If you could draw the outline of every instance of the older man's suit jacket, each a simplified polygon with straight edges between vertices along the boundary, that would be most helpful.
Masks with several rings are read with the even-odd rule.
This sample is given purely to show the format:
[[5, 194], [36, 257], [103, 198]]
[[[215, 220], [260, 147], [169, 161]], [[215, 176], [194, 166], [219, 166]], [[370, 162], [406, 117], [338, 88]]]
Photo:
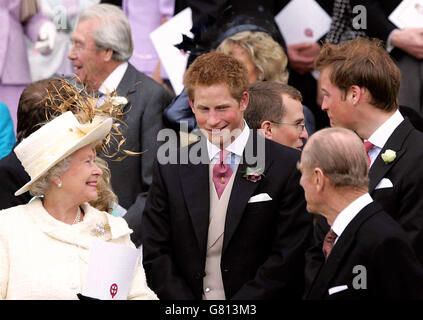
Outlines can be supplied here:
[[[311, 285], [306, 288], [305, 299], [351, 300], [382, 299], [423, 299], [423, 270], [404, 232], [392, 218], [384, 212], [378, 203], [372, 202], [360, 211], [347, 226], [337, 241], [326, 261], [322, 252], [313, 261], [309, 261], [306, 267], [308, 272], [312, 275]], [[329, 289], [336, 289], [340, 291], [329, 293]]]
[[152, 181], [153, 164], [158, 146], [157, 137], [159, 130], [163, 129], [162, 112], [172, 99], [171, 95], [159, 84], [152, 79], [137, 70], [129, 63], [127, 70], [117, 88], [117, 94], [121, 96], [127, 96], [129, 102], [124, 108], [125, 113], [123, 120], [127, 125], [120, 125], [121, 130], [126, 139], [125, 143], [122, 148], [137, 152], [145, 152], [140, 155], [130, 156], [121, 161], [114, 161], [107, 159], [111, 173], [111, 180], [114, 192], [118, 195], [119, 204], [128, 210], [124, 218], [135, 232], [131, 235], [131, 239], [138, 247], [140, 243], [140, 229], [141, 219], [148, 191]]
[[[420, 262], [423, 264], [423, 167], [421, 164], [423, 157], [423, 134], [412, 126], [409, 120], [405, 119], [396, 129], [392, 134], [381, 151], [378, 157], [370, 168], [369, 177], [370, 181], [369, 186], [369, 192], [373, 199], [381, 204], [383, 208], [403, 229], [406, 233], [417, 255]], [[313, 260], [315, 256], [320, 254], [324, 236], [330, 230], [325, 218], [319, 216], [314, 231], [314, 245], [312, 249], [307, 252], [307, 260]], [[396, 158], [392, 163], [385, 164], [380, 155], [388, 149], [396, 151]], [[389, 179], [394, 186], [390, 188], [376, 188], [383, 178]], [[311, 281], [310, 276], [306, 272], [306, 278], [307, 282]]]
[[[300, 298], [303, 286], [304, 254], [308, 246], [312, 227], [311, 215], [306, 212], [304, 194], [299, 184], [300, 175], [296, 167], [300, 152], [265, 139], [265, 166], [263, 179], [255, 183], [243, 177], [247, 167], [245, 153], [243, 163], [239, 165], [235, 178], [226, 215], [221, 263], [221, 270], [226, 299], [275, 299], [279, 298], [292, 299]], [[148, 284], [160, 299], [201, 299], [202, 295], [209, 221], [209, 174], [206, 143], [204, 137], [200, 141], [189, 146], [190, 153], [202, 146], [204, 164], [155, 164], [153, 182], [144, 212], [142, 229], [143, 261]], [[273, 200], [248, 204], [250, 197], [266, 192]], [[247, 146], [257, 139], [257, 134], [251, 132]]]

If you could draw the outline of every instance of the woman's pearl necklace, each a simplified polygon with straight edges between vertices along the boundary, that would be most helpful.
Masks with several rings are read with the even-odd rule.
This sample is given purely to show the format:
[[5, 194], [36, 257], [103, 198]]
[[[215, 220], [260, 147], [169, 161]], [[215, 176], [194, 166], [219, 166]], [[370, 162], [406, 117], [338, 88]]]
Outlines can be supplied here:
[[79, 205], [78, 207], [78, 211], [76, 216], [72, 224], [76, 224], [80, 222], [81, 220], [81, 211]]

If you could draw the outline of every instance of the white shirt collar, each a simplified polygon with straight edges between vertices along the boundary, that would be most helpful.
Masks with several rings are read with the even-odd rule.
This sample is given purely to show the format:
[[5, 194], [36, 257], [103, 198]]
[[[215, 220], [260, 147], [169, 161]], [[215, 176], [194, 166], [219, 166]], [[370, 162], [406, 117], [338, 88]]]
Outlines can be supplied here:
[[114, 69], [108, 76], [105, 80], [100, 87], [98, 91], [104, 94], [106, 94], [106, 87], [109, 92], [116, 90], [124, 75], [128, 67], [128, 62], [123, 62]]
[[385, 144], [394, 131], [400, 124], [404, 119], [399, 110], [395, 110], [397, 111], [386, 121], [369, 137], [368, 141], [369, 141], [374, 145], [382, 149]]
[[359, 212], [366, 206], [373, 201], [373, 200], [369, 193], [366, 193], [355, 200], [339, 213], [334, 222], [332, 226], [332, 229], [338, 236], [336, 240], [340, 237], [342, 233], [348, 225]]
[[[242, 158], [243, 153], [249, 137], [250, 129], [244, 119], [244, 128], [240, 135], [228, 146], [224, 149], [232, 153], [241, 158]], [[213, 158], [217, 157], [220, 151], [220, 148], [213, 144], [207, 139], [207, 146], [209, 158], [210, 162]]]

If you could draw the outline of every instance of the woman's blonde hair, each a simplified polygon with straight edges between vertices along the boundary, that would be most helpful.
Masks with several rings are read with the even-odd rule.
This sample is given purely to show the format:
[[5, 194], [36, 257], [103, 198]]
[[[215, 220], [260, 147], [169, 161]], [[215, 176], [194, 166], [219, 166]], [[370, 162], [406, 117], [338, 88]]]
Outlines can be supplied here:
[[227, 38], [218, 46], [217, 51], [219, 51], [231, 55], [233, 45], [236, 44], [245, 49], [249, 54], [254, 64], [261, 73], [261, 77], [259, 80], [275, 81], [285, 84], [288, 82], [289, 72], [288, 74], [287, 67], [288, 61], [287, 56], [281, 46], [267, 33], [259, 31], [242, 31]]

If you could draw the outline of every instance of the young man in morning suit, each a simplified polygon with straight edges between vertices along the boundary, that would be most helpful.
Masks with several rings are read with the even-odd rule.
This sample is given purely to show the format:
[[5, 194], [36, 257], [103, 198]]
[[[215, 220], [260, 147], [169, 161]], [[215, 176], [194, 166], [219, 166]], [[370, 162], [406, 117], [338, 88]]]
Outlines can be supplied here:
[[[312, 225], [311, 216], [306, 212], [304, 195], [299, 183], [299, 171], [295, 168], [301, 152], [266, 139], [249, 129], [243, 117], [249, 98], [247, 72], [245, 66], [232, 57], [215, 51], [198, 57], [188, 69], [184, 79], [193, 112], [204, 136], [199, 141], [179, 150], [178, 159], [184, 154], [188, 154], [187, 163], [169, 164], [160, 164], [160, 157], [155, 167], [152, 186], [143, 216], [142, 236], [143, 246], [143, 262], [148, 283], [161, 299], [299, 299], [303, 287], [304, 253], [309, 244]], [[260, 179], [255, 180], [249, 168], [254, 168]]]
[[305, 298], [315, 300], [364, 300], [387, 299], [423, 299], [423, 269], [418, 260], [404, 231], [382, 208], [368, 193], [368, 168], [366, 152], [362, 142], [358, 136], [350, 130], [342, 128], [328, 128], [316, 132], [309, 140], [302, 153], [299, 167], [302, 174], [300, 182], [304, 189], [308, 211], [322, 216], [331, 227], [320, 251], [313, 262], [306, 266], [312, 280], [305, 292]]
[[141, 244], [140, 229], [142, 214], [152, 178], [153, 162], [158, 148], [157, 137], [158, 132], [164, 128], [162, 117], [163, 110], [172, 100], [171, 95], [160, 85], [152, 79], [134, 68], [128, 61], [133, 52], [133, 43], [129, 21], [122, 10], [116, 6], [109, 4], [93, 5], [79, 13], [75, 28], [71, 37], [73, 46], [67, 57], [72, 61], [78, 81], [84, 82], [89, 90], [97, 91], [103, 94], [116, 90], [118, 95], [127, 97], [129, 102], [123, 107], [124, 115], [123, 120], [126, 125], [121, 125], [120, 128], [126, 140], [123, 148], [136, 152], [144, 153], [128, 157], [121, 161], [112, 161], [106, 158], [111, 172], [111, 183], [121, 206], [128, 210], [124, 217], [130, 227], [135, 232], [131, 235], [131, 239], [137, 247]]
[[[368, 149], [370, 169], [369, 174], [369, 192], [373, 199], [381, 204], [382, 208], [395, 220], [399, 223], [406, 233], [420, 261], [423, 262], [423, 166], [419, 165], [423, 158], [423, 134], [415, 129], [407, 118], [404, 119], [398, 110], [397, 96], [400, 85], [400, 71], [384, 48], [378, 42], [359, 38], [340, 45], [325, 44], [316, 62], [317, 69], [321, 71], [321, 88], [323, 96], [322, 109], [327, 112], [332, 127], [343, 127], [355, 131], [364, 142]], [[325, 235], [330, 228], [324, 219], [318, 219], [315, 229], [315, 248], [307, 253], [307, 260], [313, 260], [315, 255], [319, 253]], [[306, 281], [310, 280], [308, 274]]]

